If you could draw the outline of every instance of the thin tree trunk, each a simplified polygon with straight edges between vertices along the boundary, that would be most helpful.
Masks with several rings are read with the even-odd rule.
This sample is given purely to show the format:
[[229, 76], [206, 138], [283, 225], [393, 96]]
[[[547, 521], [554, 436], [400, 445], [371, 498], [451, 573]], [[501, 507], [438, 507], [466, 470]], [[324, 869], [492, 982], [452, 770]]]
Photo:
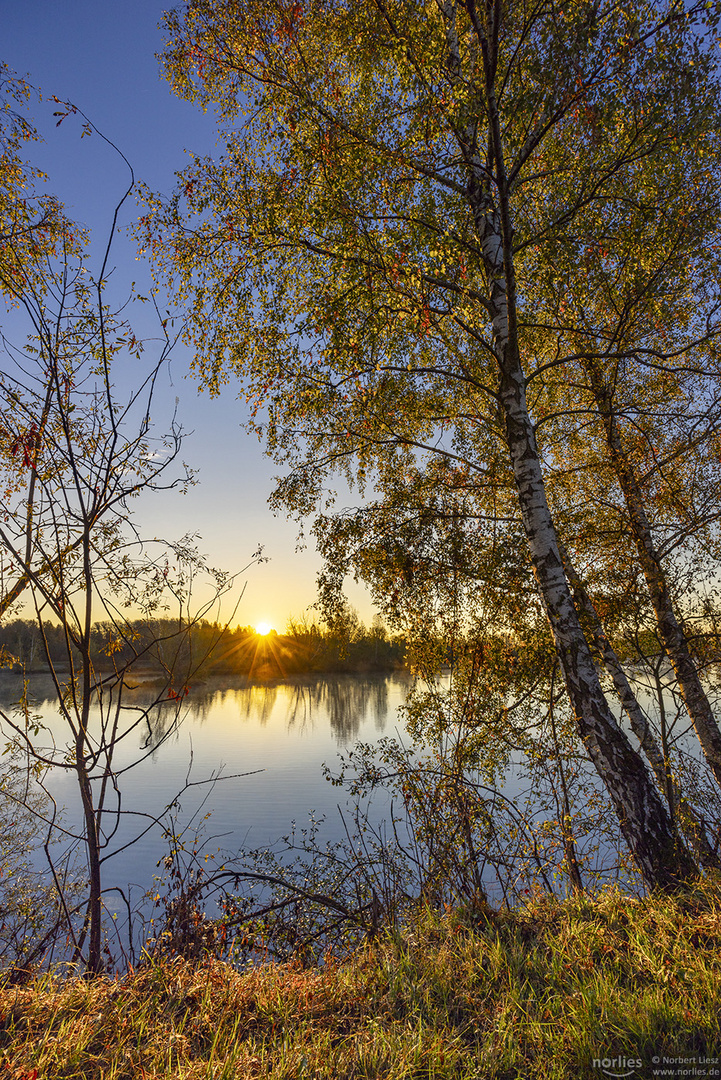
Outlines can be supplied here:
[[557, 662], [552, 672], [549, 703], [549, 717], [561, 787], [562, 799], [562, 814], [560, 814], [566, 864], [571, 884], [574, 891], [579, 896], [583, 894], [584, 890], [581, 872], [573, 835], [571, 809], [563, 762], [557, 736], [554, 711], [554, 689], [555, 677], [558, 666]]
[[613, 682], [616, 694], [655, 776], [660, 789], [665, 791], [670, 778], [671, 784], [671, 798], [677, 809], [679, 819], [701, 865], [708, 869], [721, 869], [721, 861], [709, 842], [702, 817], [685, 796], [669, 772], [664, 755], [653, 735], [648, 720], [633, 691], [620, 661], [605, 633], [599, 616], [563, 544], [559, 540], [559, 546], [567, 576], [572, 588], [575, 602], [587, 621], [597, 650], [606, 669]]
[[85, 594], [85, 607], [83, 631], [81, 635], [82, 675], [82, 695], [80, 723], [76, 743], [76, 766], [82, 799], [85, 823], [85, 837], [90, 879], [90, 892], [88, 908], [89, 920], [89, 948], [87, 966], [90, 973], [97, 974], [102, 970], [101, 950], [102, 910], [99, 826], [99, 815], [94, 807], [92, 789], [86, 766], [86, 755], [93, 686], [92, 665], [90, 651], [92, 624], [93, 579], [90, 546], [90, 517], [86, 509], [86, 526], [83, 536], [83, 555]]
[[594, 397], [603, 423], [610, 460], [623, 494], [633, 537], [653, 608], [660, 636], [676, 677], [682, 697], [707, 761], [717, 781], [721, 787], [721, 733], [689, 650], [684, 631], [675, 613], [659, 554], [654, 544], [650, 523], [645, 508], [643, 495], [632, 465], [625, 453], [612, 403], [612, 394], [597, 364], [588, 358], [585, 364]]
[[87, 913], [87, 922], [89, 926], [89, 939], [87, 969], [91, 974], [97, 974], [102, 970], [101, 947], [102, 903], [99, 841], [96, 816], [94, 812], [91, 785], [85, 767], [85, 738], [83, 732], [79, 732], [76, 743], [76, 767], [83, 808], [85, 839], [88, 859], [89, 877], [89, 893]]

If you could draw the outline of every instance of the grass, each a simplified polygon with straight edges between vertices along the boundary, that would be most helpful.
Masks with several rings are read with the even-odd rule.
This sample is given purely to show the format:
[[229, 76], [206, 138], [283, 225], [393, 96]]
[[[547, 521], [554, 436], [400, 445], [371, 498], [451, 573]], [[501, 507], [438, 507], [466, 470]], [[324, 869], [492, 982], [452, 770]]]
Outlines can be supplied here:
[[520, 910], [477, 919], [469, 912], [422, 913], [401, 933], [388, 934], [343, 964], [312, 968], [266, 965], [241, 974], [211, 956], [193, 965], [179, 958], [148, 964], [121, 979], [63, 980], [46, 974], [27, 986], [0, 988], [0, 1080], [157, 1080], [161, 1079], [336, 1080], [421, 1078], [567, 1080], [604, 1076], [592, 1059], [622, 1057], [642, 1060], [630, 1076], [653, 1077], [652, 1057], [721, 1058], [721, 885], [707, 882], [684, 895], [636, 901], [611, 891], [592, 901], [558, 902], [540, 895]]

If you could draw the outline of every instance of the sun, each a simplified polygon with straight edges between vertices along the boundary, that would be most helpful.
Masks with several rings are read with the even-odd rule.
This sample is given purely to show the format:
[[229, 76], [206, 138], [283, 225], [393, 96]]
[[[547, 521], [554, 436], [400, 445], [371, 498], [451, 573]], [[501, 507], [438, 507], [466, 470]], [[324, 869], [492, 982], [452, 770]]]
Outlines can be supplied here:
[[265, 636], [269, 634], [274, 628], [268, 622], [262, 621], [256, 625], [255, 630], [256, 634], [260, 636]]

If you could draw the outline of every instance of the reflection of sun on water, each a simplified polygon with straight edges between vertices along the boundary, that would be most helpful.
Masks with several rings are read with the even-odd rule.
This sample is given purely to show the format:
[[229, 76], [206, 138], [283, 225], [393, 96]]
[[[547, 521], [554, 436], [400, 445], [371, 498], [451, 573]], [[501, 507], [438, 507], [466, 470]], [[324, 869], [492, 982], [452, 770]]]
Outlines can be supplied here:
[[265, 622], [259, 622], [255, 628], [256, 633], [260, 636], [265, 636], [269, 634], [273, 628], [269, 623]]

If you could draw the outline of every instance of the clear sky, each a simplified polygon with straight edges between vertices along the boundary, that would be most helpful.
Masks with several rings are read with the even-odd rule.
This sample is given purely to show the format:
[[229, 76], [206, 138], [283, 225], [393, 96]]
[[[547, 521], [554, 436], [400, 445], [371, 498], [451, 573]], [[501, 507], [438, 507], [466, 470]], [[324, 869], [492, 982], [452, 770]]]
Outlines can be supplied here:
[[[28, 156], [49, 175], [48, 188], [64, 202], [69, 217], [90, 227], [96, 253], [105, 241], [113, 210], [127, 179], [121, 160], [96, 137], [81, 139], [81, 123], [71, 116], [56, 128], [50, 95], [73, 102], [130, 159], [137, 176], [154, 190], [170, 192], [175, 171], [185, 165], [185, 152], [214, 153], [213, 117], [174, 97], [160, 76], [156, 56], [163, 43], [158, 24], [168, 4], [151, 0], [0, 0], [0, 59], [43, 91], [44, 100], [31, 114], [46, 142], [31, 148]], [[296, 551], [297, 524], [273, 517], [266, 504], [276, 469], [254, 437], [243, 432], [244, 411], [231, 386], [221, 398], [212, 400], [199, 393], [186, 375], [191, 357], [181, 345], [174, 354], [170, 376], [162, 386], [160, 408], [170, 410], [177, 396], [179, 421], [190, 434], [182, 455], [198, 473], [199, 484], [186, 495], [156, 495], [139, 505], [138, 520], [143, 533], [174, 539], [192, 531], [202, 535], [199, 545], [214, 565], [233, 571], [240, 570], [260, 543], [271, 561], [250, 570], [237, 620], [244, 625], [266, 621], [282, 631], [289, 615], [299, 615], [315, 600], [315, 576], [320, 563], [314, 550]], [[148, 268], [137, 262], [131, 241], [121, 236], [116, 241], [113, 259], [117, 288], [125, 289], [132, 281], [149, 288]], [[366, 592], [351, 583], [348, 596], [366, 621], [373, 615]], [[132, 200], [124, 207], [123, 224], [129, 224], [140, 213]], [[153, 332], [150, 321], [140, 333]]]

